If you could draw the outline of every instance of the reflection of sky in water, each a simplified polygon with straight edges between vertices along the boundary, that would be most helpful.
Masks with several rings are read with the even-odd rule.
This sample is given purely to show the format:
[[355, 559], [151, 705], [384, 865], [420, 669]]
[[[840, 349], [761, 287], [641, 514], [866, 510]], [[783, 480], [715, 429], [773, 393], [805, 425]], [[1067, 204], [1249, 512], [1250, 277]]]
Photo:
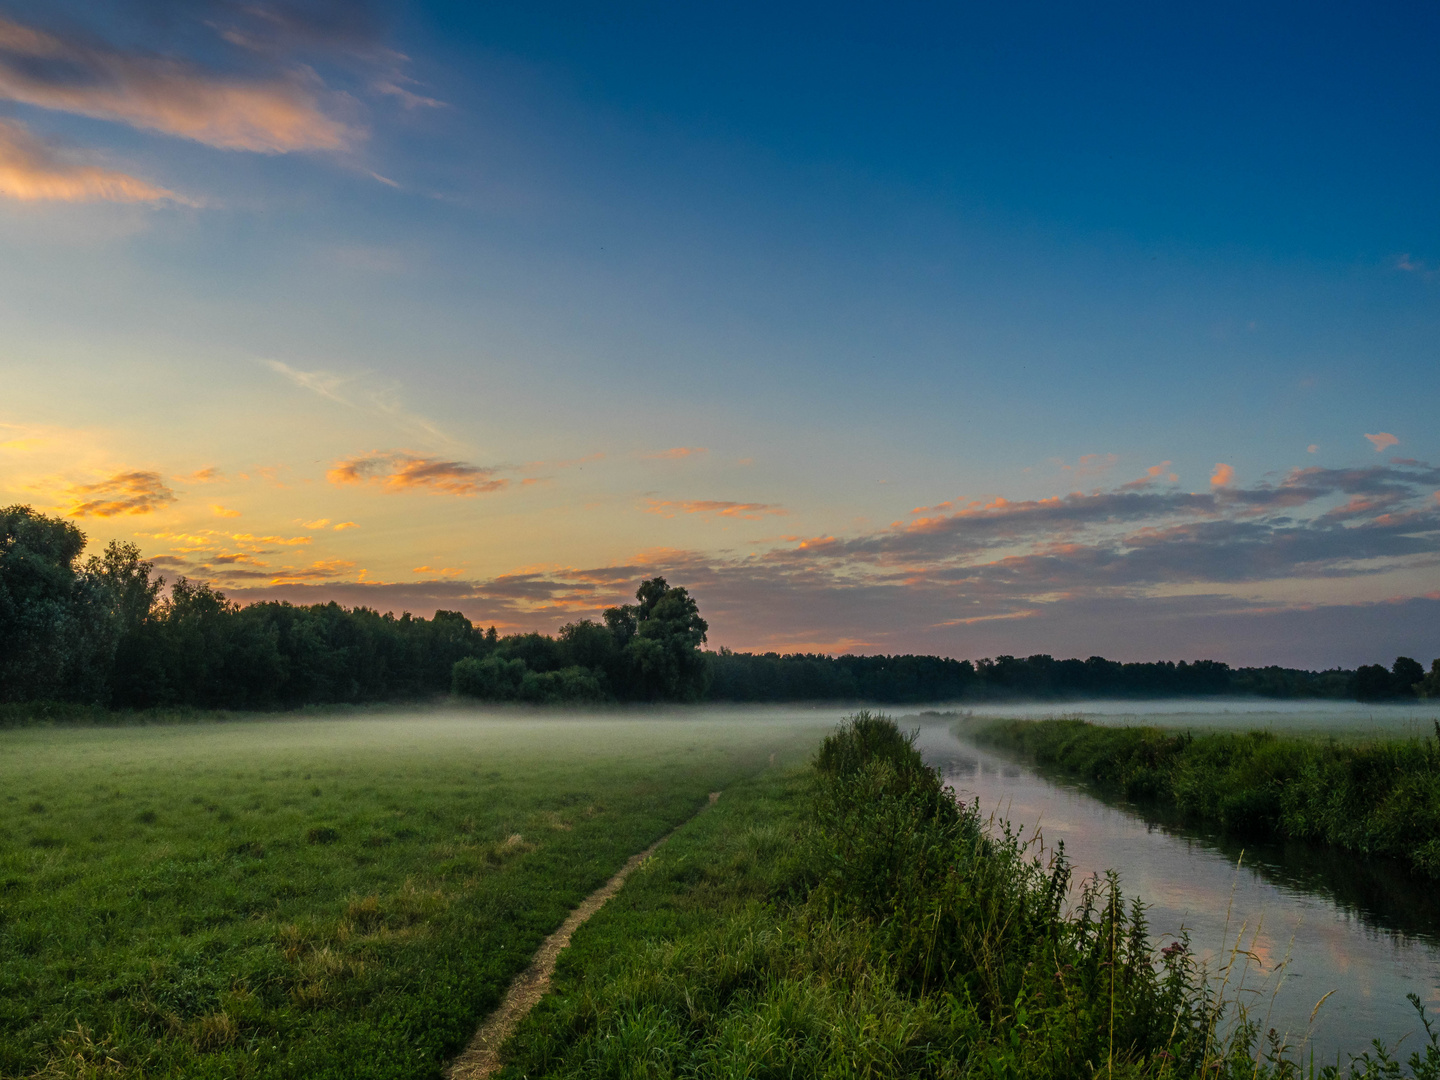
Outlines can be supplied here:
[[[1303, 1036], [1315, 1003], [1330, 990], [1336, 991], [1318, 1015], [1312, 1038], [1318, 1060], [1333, 1060], [1338, 1050], [1360, 1053], [1377, 1037], [1392, 1046], [1409, 1033], [1402, 1049], [1413, 1048], [1419, 1023], [1404, 995], [1414, 991], [1425, 1001], [1440, 1004], [1440, 924], [1429, 942], [1379, 929], [1319, 894], [1275, 883], [1204, 841], [1175, 834], [1073, 788], [1057, 785], [1012, 762], [958, 740], [944, 722], [922, 726], [917, 744], [931, 763], [941, 768], [963, 802], [978, 799], [982, 814], [1008, 820], [1028, 838], [1038, 831], [1047, 849], [1062, 842], [1075, 870], [1075, 881], [1112, 868], [1120, 873], [1123, 890], [1144, 900], [1153, 937], [1164, 940], [1187, 928], [1197, 955], [1214, 963], [1238, 943], [1257, 957], [1242, 981], [1253, 1013], [1282, 1032]], [[1289, 957], [1279, 995], [1272, 995], [1279, 981], [1276, 970]]]

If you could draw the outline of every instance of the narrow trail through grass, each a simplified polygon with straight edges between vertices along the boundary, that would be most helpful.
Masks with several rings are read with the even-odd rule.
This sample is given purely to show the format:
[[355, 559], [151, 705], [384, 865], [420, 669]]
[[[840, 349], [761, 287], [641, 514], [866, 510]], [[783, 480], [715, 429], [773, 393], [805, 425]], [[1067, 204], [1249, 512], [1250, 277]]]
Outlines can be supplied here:
[[636, 716], [406, 714], [338, 719], [282, 718], [164, 727], [22, 729], [0, 732], [0, 1078], [146, 1077], [150, 1080], [434, 1080], [466, 1045], [546, 938], [630, 857], [693, 816], [709, 794], [762, 771], [772, 754], [794, 762], [809, 752], [823, 729], [814, 721], [784, 724]]
[[[547, 993], [559, 956], [568, 946], [575, 930], [587, 921], [618, 892], [631, 872], [643, 864], [686, 822], [667, 833], [643, 851], [630, 857], [618, 872], [574, 909], [557, 930], [548, 937], [535, 954], [530, 965], [514, 979], [500, 1005], [483, 1023], [467, 1047], [446, 1072], [447, 1080], [484, 1080], [500, 1070], [503, 1064], [499, 1051], [517, 1025]], [[718, 801], [721, 791], [710, 792], [707, 806], [712, 806]]]

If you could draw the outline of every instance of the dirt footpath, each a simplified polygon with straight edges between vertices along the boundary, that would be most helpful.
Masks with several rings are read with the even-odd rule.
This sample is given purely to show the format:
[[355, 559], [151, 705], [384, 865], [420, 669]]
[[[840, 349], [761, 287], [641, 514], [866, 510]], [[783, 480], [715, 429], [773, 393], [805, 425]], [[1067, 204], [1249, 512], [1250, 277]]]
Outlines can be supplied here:
[[[629, 858], [619, 871], [602, 886], [584, 900], [540, 946], [528, 967], [514, 979], [500, 1005], [483, 1023], [467, 1047], [452, 1063], [446, 1073], [447, 1080], [484, 1080], [500, 1069], [499, 1050], [519, 1022], [548, 991], [558, 956], [568, 945], [575, 930], [599, 910], [620, 888], [629, 874], [646, 860], [673, 834], [672, 830], [645, 850]], [[709, 794], [709, 804], [713, 805], [720, 796], [720, 791]]]

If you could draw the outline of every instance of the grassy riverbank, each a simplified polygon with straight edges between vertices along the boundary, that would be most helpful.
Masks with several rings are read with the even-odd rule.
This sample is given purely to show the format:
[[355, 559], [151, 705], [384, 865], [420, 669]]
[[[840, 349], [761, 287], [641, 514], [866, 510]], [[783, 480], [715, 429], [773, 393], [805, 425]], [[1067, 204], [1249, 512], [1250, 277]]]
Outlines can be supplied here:
[[726, 792], [717, 806], [683, 828], [576, 937], [557, 970], [553, 993], [524, 1022], [509, 1046], [505, 1077], [1087, 1077], [1253, 1076], [1256, 1068], [1248, 1033], [1223, 1045], [1213, 1037], [1214, 1005], [1183, 946], [1152, 952], [1140, 909], [1125, 902], [1112, 879], [1092, 884], [1076, 910], [1065, 903], [1069, 875], [1063, 864], [1039, 865], [1011, 838], [986, 839], [978, 813], [958, 807], [892, 724], [871, 722], [850, 727], [829, 739], [812, 771], [751, 781]]
[[689, 816], [715, 791], [765, 767], [772, 753], [798, 760], [818, 741], [820, 730], [717, 722], [608, 719], [481, 719], [431, 715], [119, 727], [36, 727], [0, 732], [0, 1077], [434, 1077], [550, 930], [628, 857]]
[[1058, 769], [1136, 801], [1149, 801], [1236, 835], [1300, 840], [1331, 845], [1351, 853], [1399, 859], [1421, 877], [1440, 880], [1440, 743], [1431, 738], [1348, 741], [1279, 735], [1269, 732], [1187, 734], [1150, 727], [1107, 727], [1076, 720], [1015, 720], [993, 723], [972, 732], [976, 740], [1021, 754], [1043, 766]]

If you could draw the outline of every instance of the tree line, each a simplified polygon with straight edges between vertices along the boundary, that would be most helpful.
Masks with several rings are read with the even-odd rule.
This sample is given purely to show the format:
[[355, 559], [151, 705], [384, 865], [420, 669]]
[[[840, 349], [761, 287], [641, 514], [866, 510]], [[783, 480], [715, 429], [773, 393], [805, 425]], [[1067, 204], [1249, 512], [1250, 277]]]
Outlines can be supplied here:
[[1440, 697], [1440, 659], [1435, 660], [1428, 675], [1418, 661], [1400, 656], [1389, 669], [1376, 663], [1355, 670], [1337, 669], [1317, 672], [1273, 666], [1236, 668], [1211, 660], [1123, 663], [1099, 657], [1059, 660], [1043, 653], [1026, 657], [1001, 656], [974, 662], [932, 656], [736, 653], [723, 648], [712, 656], [711, 699], [741, 702], [822, 700], [917, 703], [929, 701], [1247, 696], [1293, 699], [1345, 699], [1377, 701]]
[[0, 511], [0, 701], [74, 701], [117, 708], [191, 707], [269, 709], [315, 704], [416, 699], [451, 693], [486, 701], [531, 703], [864, 701], [907, 703], [996, 698], [1262, 696], [1382, 699], [1440, 695], [1440, 659], [1427, 672], [1413, 659], [1401, 657], [1392, 665], [1320, 672], [1280, 668], [1235, 668], [1213, 661], [1140, 663], [1005, 656], [973, 662], [935, 657], [706, 652], [707, 623], [690, 593], [658, 576], [639, 585], [635, 603], [606, 609], [601, 619], [568, 623], [554, 636], [535, 633], [505, 635], [476, 626], [460, 612], [439, 610], [429, 619], [331, 603], [309, 605], [269, 602], [240, 606], [209, 585], [180, 578], [168, 586], [133, 544], [111, 542], [100, 555], [83, 558], [86, 536], [71, 522], [15, 505]]

